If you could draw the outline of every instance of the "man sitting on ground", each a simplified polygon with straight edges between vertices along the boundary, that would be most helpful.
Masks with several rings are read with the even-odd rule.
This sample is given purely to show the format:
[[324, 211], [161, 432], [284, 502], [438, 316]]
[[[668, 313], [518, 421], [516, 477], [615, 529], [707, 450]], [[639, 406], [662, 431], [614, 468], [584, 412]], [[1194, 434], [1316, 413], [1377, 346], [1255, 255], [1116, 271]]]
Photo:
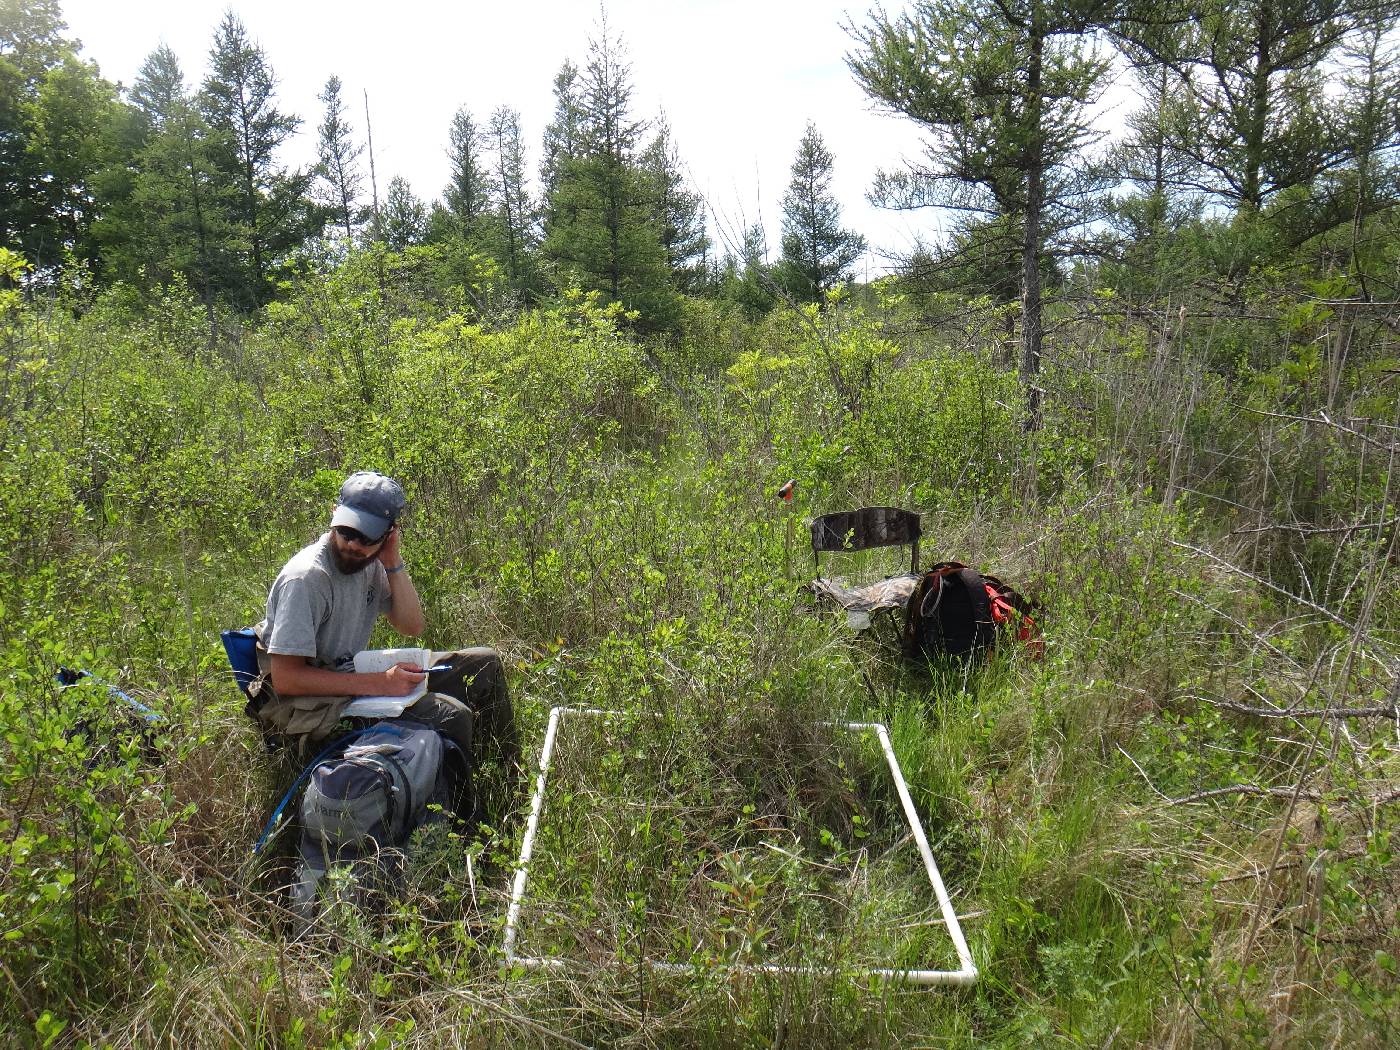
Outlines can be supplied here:
[[352, 657], [366, 647], [381, 613], [399, 633], [416, 638], [426, 627], [420, 600], [402, 555], [398, 521], [407, 500], [399, 483], [372, 470], [352, 473], [342, 486], [329, 531], [294, 555], [279, 573], [269, 593], [266, 617], [256, 628], [261, 675], [250, 692], [249, 711], [269, 734], [285, 736], [303, 745], [323, 739], [335, 729], [346, 706], [357, 696], [408, 696], [428, 674], [426, 694], [404, 710], [403, 715], [429, 725], [457, 744], [470, 761], [481, 759], [485, 745], [492, 745], [511, 774], [518, 759], [518, 744], [503, 664], [494, 649], [483, 647], [434, 654], [433, 664], [445, 669], [430, 671], [404, 662], [379, 673], [355, 673]]

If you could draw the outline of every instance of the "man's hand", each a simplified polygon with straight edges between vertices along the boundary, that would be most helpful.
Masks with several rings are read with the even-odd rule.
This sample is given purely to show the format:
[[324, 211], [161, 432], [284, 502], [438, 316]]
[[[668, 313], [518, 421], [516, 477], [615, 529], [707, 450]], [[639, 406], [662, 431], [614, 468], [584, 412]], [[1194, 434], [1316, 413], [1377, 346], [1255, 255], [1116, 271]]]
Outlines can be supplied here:
[[390, 696], [406, 696], [422, 682], [426, 672], [421, 668], [410, 663], [400, 662], [382, 673], [384, 681], [383, 695]]
[[395, 525], [391, 529], [376, 556], [388, 573], [391, 601], [390, 607], [385, 614], [394, 628], [407, 637], [418, 637], [423, 633], [426, 625], [419, 597], [401, 558], [399, 526]]
[[376, 557], [388, 569], [393, 568], [401, 563], [402, 559], [400, 552], [400, 532], [396, 523], [390, 529]]

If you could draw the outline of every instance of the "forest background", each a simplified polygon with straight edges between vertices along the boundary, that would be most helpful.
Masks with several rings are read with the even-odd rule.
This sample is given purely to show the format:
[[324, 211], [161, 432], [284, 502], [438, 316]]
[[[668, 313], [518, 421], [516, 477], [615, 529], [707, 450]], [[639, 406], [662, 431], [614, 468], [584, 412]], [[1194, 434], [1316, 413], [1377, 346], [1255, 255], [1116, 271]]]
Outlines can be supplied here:
[[[22, 1044], [297, 1045], [1393, 1045], [1400, 1023], [1395, 816], [1400, 689], [1396, 591], [1400, 69], [1391, 46], [1397, 8], [1373, 1], [1105, 4], [1089, 0], [936, 0], [851, 18], [849, 69], [874, 103], [911, 121], [928, 148], [871, 187], [877, 201], [954, 216], [954, 233], [909, 252], [894, 275], [856, 284], [850, 267], [864, 246], [829, 190], [834, 158], [813, 124], [797, 145], [776, 253], [759, 227], [718, 245], [665, 125], [639, 118], [625, 49], [606, 21], [554, 81], [556, 112], [532, 161], [514, 111], [460, 112], [445, 133], [454, 171], [442, 200], [425, 203], [401, 180], [381, 187], [336, 78], [325, 84], [314, 170], [278, 162], [298, 118], [278, 109], [274, 71], [232, 11], [215, 27], [206, 80], [188, 85], [177, 54], [158, 46], [131, 87], [118, 89], [73, 48], [54, 0], [0, 1], [0, 467], [1, 607], [0, 1026]], [[555, 863], [535, 883], [536, 937], [579, 961], [567, 975], [501, 970], [502, 900], [521, 821], [508, 816], [490, 843], [440, 840], [389, 917], [353, 912], [315, 938], [292, 941], [278, 908], [277, 867], [247, 854], [290, 769], [261, 750], [218, 649], [217, 630], [257, 620], [274, 569], [319, 529], [342, 476], [358, 466], [389, 471], [410, 489], [412, 562], [437, 644], [489, 641], [507, 654], [527, 740], [559, 702], [661, 716], [672, 751], [606, 749], [557, 812]], [[981, 673], [910, 668], [802, 602], [802, 517], [861, 504], [908, 505], [924, 514], [924, 552], [989, 567], [1038, 597], [1047, 653], [1003, 652]], [[825, 934], [803, 886], [848, 870], [867, 895], [854, 913], [904, 965], [930, 946], [937, 919], [887, 920], [911, 886], [874, 865], [886, 801], [813, 726], [831, 718], [888, 721], [982, 975], [974, 989], [928, 992], [861, 978], [863, 941]], [[673, 833], [692, 869], [663, 886], [621, 858], [660, 849], [652, 813], [598, 830], [585, 785], [675, 792]], [[100, 684], [58, 689], [56, 667], [82, 666], [160, 712], [160, 762], [129, 735]], [[1113, 136], [1095, 126], [1095, 105], [1115, 77], [1142, 105]], [[815, 966], [814, 974], [732, 975], [728, 964], [781, 958]], [[639, 963], [662, 950], [695, 967], [669, 977]], [[670, 928], [661, 898], [688, 915], [686, 938]]]

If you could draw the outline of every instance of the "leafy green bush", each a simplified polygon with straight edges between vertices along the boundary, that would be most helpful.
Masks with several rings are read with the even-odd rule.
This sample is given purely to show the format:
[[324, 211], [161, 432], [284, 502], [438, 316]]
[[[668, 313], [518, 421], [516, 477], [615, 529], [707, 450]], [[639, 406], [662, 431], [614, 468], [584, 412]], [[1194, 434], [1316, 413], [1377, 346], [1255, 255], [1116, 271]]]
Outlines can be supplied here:
[[[1252, 284], [1250, 317], [1206, 323], [1103, 289], [1047, 356], [1045, 428], [1025, 434], [1021, 388], [1005, 357], [1005, 314], [989, 303], [915, 302], [888, 286], [751, 321], [724, 304], [685, 302], [678, 336], [646, 340], [627, 332], [618, 311], [580, 294], [510, 317], [476, 261], [432, 252], [356, 255], [337, 271], [299, 273], [282, 302], [253, 320], [209, 311], [179, 284], [148, 300], [122, 291], [39, 306], [0, 299], [0, 543], [0, 714], [3, 718], [0, 1025], [17, 1042], [361, 1045], [574, 1039], [587, 1043], [875, 1045], [1244, 1041], [1339, 1031], [1363, 1046], [1395, 1031], [1393, 816], [1383, 798], [1397, 772], [1380, 720], [1283, 717], [1273, 708], [1382, 707], [1393, 694], [1395, 599], [1391, 479], [1363, 435], [1289, 419], [1325, 400], [1364, 408], [1381, 354], [1353, 368], [1335, 355], [1338, 322], [1275, 272]], [[545, 945], [599, 964], [567, 977], [500, 973], [500, 929], [521, 814], [504, 813], [491, 843], [428, 840], [407, 897], [383, 915], [345, 911], [308, 942], [289, 943], [279, 917], [278, 864], [253, 865], [246, 851], [293, 769], [262, 754], [216, 643], [219, 628], [255, 622], [281, 562], [320, 531], [344, 472], [363, 466], [396, 474], [411, 494], [404, 540], [437, 645], [496, 644], [506, 655], [526, 741], [536, 741], [552, 705], [621, 709], [630, 732], [562, 758], [535, 885]], [[1008, 645], [983, 668], [911, 669], [797, 592], [808, 571], [804, 517], [861, 504], [901, 504], [923, 512], [925, 561], [954, 556], [997, 572], [1038, 599], [1046, 657]], [[919, 906], [888, 790], [859, 747], [839, 748], [811, 724], [846, 717], [886, 721], [983, 975], [971, 991], [915, 991], [852, 976], [882, 954], [920, 963], [947, 947]], [[56, 689], [57, 665], [83, 666], [162, 711], [162, 761], [153, 762], [115, 726], [88, 740], [68, 731], [111, 714], [101, 688]], [[814, 961], [830, 973], [735, 977], [723, 963], [774, 957]], [[664, 975], [639, 964], [657, 951], [701, 962], [699, 975]], [[789, 477], [798, 482], [792, 506], [774, 498]]]

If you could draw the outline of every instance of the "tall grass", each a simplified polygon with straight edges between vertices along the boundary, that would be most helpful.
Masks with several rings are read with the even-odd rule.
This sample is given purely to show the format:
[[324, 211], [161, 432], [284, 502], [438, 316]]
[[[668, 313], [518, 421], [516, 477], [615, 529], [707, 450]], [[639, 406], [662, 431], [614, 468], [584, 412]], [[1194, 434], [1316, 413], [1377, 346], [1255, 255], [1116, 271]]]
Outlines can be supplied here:
[[[0, 911], [0, 1024], [15, 1043], [138, 1045], [1094, 1045], [1387, 1044], [1396, 1034], [1394, 805], [1373, 800], [1396, 783], [1393, 727], [1381, 719], [1259, 715], [1261, 708], [1379, 707], [1394, 693], [1394, 569], [1382, 530], [1356, 531], [1323, 566], [1316, 548], [1230, 530], [1302, 521], [1301, 485], [1317, 443], [1326, 444], [1331, 482], [1312, 502], [1321, 527], [1394, 496], [1340, 434], [1279, 454], [1297, 436], [1263, 421], [1233, 426], [1259, 377], [1226, 377], [1189, 333], [1160, 361], [1132, 358], [1132, 332], [1103, 337], [1094, 369], [1061, 371], [1044, 434], [1021, 435], [1015, 382], [975, 338], [891, 337], [858, 307], [724, 324], [725, 345], [642, 346], [619, 330], [616, 313], [576, 299], [491, 329], [418, 301], [391, 304], [395, 327], [363, 325], [375, 283], [350, 272], [309, 282], [257, 326], [229, 326], [211, 354], [197, 306], [174, 295], [134, 315], [115, 296], [84, 314], [30, 310], [5, 322], [0, 523], [9, 568], [1, 580]], [[255, 621], [276, 568], [322, 526], [343, 472], [361, 466], [395, 473], [411, 493], [404, 547], [428, 610], [430, 645], [495, 644], [506, 656], [525, 740], [538, 744], [549, 708], [563, 704], [623, 711], [622, 723], [577, 727], [560, 746], [523, 936], [575, 964], [563, 972], [504, 972], [500, 929], [522, 813], [502, 812], [487, 842], [429, 835], [404, 896], [381, 909], [333, 908], [315, 936], [292, 941], [277, 889], [286, 867], [247, 852], [292, 767], [262, 752], [217, 649], [217, 629]], [[800, 595], [810, 568], [802, 518], [862, 503], [910, 505], [924, 513], [926, 561], [951, 556], [993, 569], [1040, 599], [1045, 659], [1008, 646], [981, 669], [912, 668]], [[886, 722], [982, 975], [974, 990], [914, 990], [860, 976], [877, 959], [938, 966], [948, 951], [873, 755], [814, 724], [848, 719]], [[128, 744], [100, 689], [56, 690], [55, 665], [83, 665], [166, 715], [159, 763]], [[729, 962], [811, 963], [810, 974], [734, 974]], [[696, 964], [684, 975], [645, 966], [667, 958]], [[799, 480], [794, 508], [773, 496], [787, 478]], [[86, 740], [67, 733], [82, 718], [99, 728]], [[1224, 786], [1257, 791], [1181, 801]]]

